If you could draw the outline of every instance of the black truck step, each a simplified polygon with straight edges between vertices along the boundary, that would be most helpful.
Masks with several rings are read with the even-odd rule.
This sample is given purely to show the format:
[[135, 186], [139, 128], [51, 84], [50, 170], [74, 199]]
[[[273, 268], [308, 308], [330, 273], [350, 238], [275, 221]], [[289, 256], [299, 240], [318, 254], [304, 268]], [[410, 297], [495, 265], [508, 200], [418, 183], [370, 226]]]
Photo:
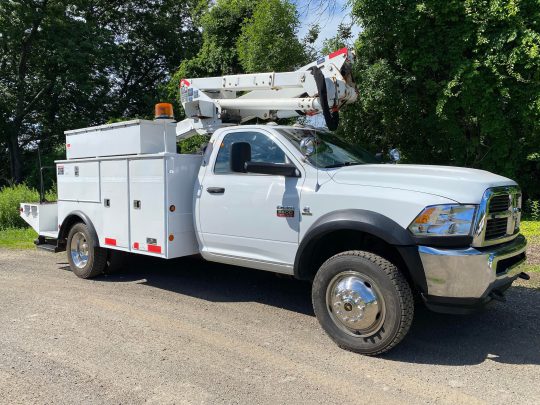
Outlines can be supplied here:
[[57, 246], [56, 245], [48, 244], [37, 244], [36, 247], [43, 250], [48, 251], [55, 253], [56, 253]]
[[57, 239], [48, 239], [42, 236], [39, 236], [35, 241], [34, 239], [34, 243], [38, 249], [40, 249], [51, 252], [55, 253], [60, 252], [65, 250], [65, 248], [62, 248], [58, 246], [58, 244]]

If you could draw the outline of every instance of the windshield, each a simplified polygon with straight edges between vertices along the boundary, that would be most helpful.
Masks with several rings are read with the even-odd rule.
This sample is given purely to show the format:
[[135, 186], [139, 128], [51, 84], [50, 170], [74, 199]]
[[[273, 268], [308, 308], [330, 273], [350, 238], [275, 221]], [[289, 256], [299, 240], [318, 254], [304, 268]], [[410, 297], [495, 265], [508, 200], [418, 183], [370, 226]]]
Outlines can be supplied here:
[[313, 165], [320, 168], [331, 168], [354, 165], [381, 163], [371, 153], [357, 146], [349, 144], [339, 138], [332, 133], [313, 129], [280, 128], [276, 130], [289, 140], [300, 150], [300, 143], [304, 137], [316, 136], [316, 152], [306, 159]]

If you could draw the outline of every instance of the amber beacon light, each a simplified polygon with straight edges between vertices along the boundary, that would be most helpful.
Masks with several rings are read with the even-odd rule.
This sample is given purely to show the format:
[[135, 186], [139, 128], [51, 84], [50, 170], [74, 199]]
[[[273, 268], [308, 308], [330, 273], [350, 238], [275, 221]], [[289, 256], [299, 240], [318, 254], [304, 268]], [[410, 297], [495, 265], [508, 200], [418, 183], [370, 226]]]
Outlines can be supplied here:
[[155, 119], [174, 119], [173, 107], [172, 104], [168, 103], [159, 103], [155, 105]]

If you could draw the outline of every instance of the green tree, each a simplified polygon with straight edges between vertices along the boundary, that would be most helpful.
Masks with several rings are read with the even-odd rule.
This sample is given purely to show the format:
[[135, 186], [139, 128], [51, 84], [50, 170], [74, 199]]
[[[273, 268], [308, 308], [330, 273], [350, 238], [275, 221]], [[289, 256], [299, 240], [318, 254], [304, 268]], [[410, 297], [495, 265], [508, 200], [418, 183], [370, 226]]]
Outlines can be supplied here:
[[[42, 133], [50, 133], [55, 125], [54, 120], [58, 115], [61, 102], [74, 96], [72, 89], [74, 82], [81, 84], [77, 88], [79, 92], [88, 95], [91, 81], [94, 94], [99, 95], [106, 91], [105, 69], [106, 63], [103, 57], [112, 43], [111, 38], [103, 36], [91, 22], [84, 22], [80, 9], [81, 3], [72, 3], [69, 8], [60, 1], [48, 0], [35, 1], [9, 1], [0, 3], [0, 141], [6, 146], [9, 153], [10, 177], [19, 183], [23, 178], [23, 167], [22, 150], [36, 139], [36, 135]], [[78, 108], [89, 98], [80, 96], [81, 101]]]
[[62, 154], [63, 130], [102, 123], [113, 117], [148, 115], [162, 93], [160, 88], [166, 84], [181, 60], [195, 55], [200, 41], [200, 32], [194, 22], [199, 12], [208, 4], [202, 0], [155, 0], [151, 2], [140, 0], [12, 0], [0, 2], [0, 157], [5, 164], [0, 165], [0, 175], [4, 183], [10, 180], [21, 181], [30, 174], [35, 174], [36, 146], [39, 142], [45, 164]]
[[530, 175], [523, 170], [527, 156], [540, 150], [540, 5], [538, 0], [484, 0], [429, 0], [420, 2], [404, 0], [353, 0], [353, 13], [364, 27], [356, 44], [358, 61], [355, 74], [359, 89], [359, 102], [347, 110], [342, 121], [341, 133], [349, 139], [375, 148], [400, 146], [408, 162], [451, 164], [483, 168], [520, 180], [529, 191], [533, 191]]
[[167, 85], [166, 92], [168, 100], [174, 100], [175, 108], [178, 118], [182, 118], [183, 111], [178, 102], [178, 90], [180, 81], [184, 78], [216, 76], [227, 74], [241, 73], [243, 70], [238, 59], [236, 44], [237, 39], [240, 35], [242, 25], [245, 19], [251, 16], [256, 5], [257, 0], [219, 0], [210, 8], [205, 10], [197, 21], [198, 26], [202, 34], [202, 43], [197, 53], [192, 57], [183, 59], [174, 75]]
[[129, 0], [122, 0], [123, 6], [112, 13], [108, 26], [116, 35], [117, 40], [113, 65], [115, 80], [112, 109], [108, 115], [115, 117], [130, 117], [144, 115], [152, 115], [152, 107], [164, 94], [163, 90], [182, 61], [196, 55], [201, 44], [201, 35], [197, 23], [201, 13], [207, 9], [209, 0]]
[[218, 0], [200, 19], [200, 26], [202, 33], [202, 47], [195, 57], [183, 60], [168, 87], [169, 99], [177, 96], [179, 83], [182, 78], [216, 76], [257, 71], [278, 71], [289, 70], [306, 62], [306, 55], [300, 41], [296, 36], [298, 21], [296, 10], [289, 1], [283, 0]]
[[344, 47], [350, 48], [352, 44], [353, 37], [352, 32], [352, 26], [349, 24], [340, 23], [338, 26], [337, 33], [334, 37], [323, 40], [322, 54], [324, 55], [329, 54]]
[[200, 28], [202, 32], [202, 44], [198, 53], [192, 58], [184, 58], [176, 74], [176, 84], [181, 78], [188, 77], [214, 76], [228, 74], [244, 72], [238, 58], [236, 42], [241, 33], [242, 25], [246, 19], [250, 18], [257, 3], [257, 0], [219, 0], [205, 12], [199, 20]]
[[259, 2], [253, 12], [252, 17], [245, 20], [237, 43], [238, 56], [241, 64], [246, 72], [285, 71], [298, 67], [307, 60], [304, 49], [297, 36], [299, 25], [298, 15], [295, 6], [286, 0], [266, 0]]

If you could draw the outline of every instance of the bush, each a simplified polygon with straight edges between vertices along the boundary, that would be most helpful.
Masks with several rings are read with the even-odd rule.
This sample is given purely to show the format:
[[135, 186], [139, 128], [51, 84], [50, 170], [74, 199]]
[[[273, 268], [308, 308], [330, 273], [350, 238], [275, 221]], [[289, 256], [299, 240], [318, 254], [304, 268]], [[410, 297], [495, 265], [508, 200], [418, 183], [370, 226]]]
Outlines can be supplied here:
[[19, 216], [19, 204], [22, 202], [39, 202], [39, 193], [34, 189], [30, 188], [24, 184], [23, 184], [0, 188], [0, 231], [9, 228], [17, 228], [25, 226], [25, 221]]
[[[3, 187], [0, 190], [0, 230], [4, 230], [10, 228], [18, 228], [26, 226], [25, 221], [20, 217], [19, 212], [20, 202], [39, 202], [39, 193], [36, 189], [31, 188], [24, 184], [19, 185], [15, 185]], [[45, 193], [45, 201], [57, 201], [57, 193], [56, 184], [54, 184], [52, 188]]]
[[524, 211], [523, 216], [525, 220], [536, 221], [540, 221], [540, 201], [538, 200], [534, 200], [530, 199], [525, 202], [524, 207]]
[[196, 135], [185, 139], [180, 140], [177, 144], [177, 152], [181, 154], [197, 154], [202, 153], [202, 148], [203, 150], [204, 145], [208, 143], [211, 137], [207, 135]]
[[57, 200], [57, 185], [55, 181], [52, 186], [49, 190], [45, 192], [45, 201], [52, 202], [58, 201]]

